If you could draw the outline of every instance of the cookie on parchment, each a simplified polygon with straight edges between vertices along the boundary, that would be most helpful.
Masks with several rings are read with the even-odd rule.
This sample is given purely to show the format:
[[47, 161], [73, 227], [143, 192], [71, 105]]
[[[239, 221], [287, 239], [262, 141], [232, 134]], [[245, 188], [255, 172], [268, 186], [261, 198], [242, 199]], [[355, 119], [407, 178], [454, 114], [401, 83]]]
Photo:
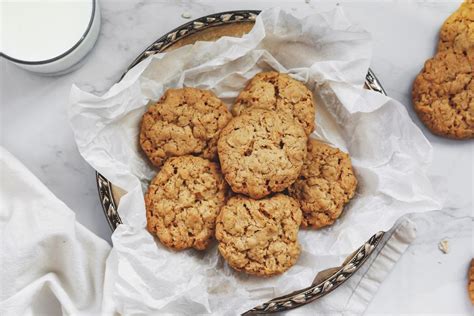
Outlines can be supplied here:
[[180, 156], [190, 154], [213, 160], [216, 158], [216, 146], [220, 131], [232, 117], [225, 104], [210, 91], [193, 88], [183, 88], [181, 89], [169, 89], [157, 103], [150, 106], [143, 116], [141, 125], [140, 144], [144, 152], [155, 166], [161, 166], [168, 157]]
[[263, 72], [256, 75], [249, 81], [244, 89], [239, 95], [231, 110], [234, 116], [239, 115], [247, 109], [259, 108], [263, 109], [280, 111], [293, 117], [296, 121], [302, 125], [307, 135], [311, 134], [314, 130], [315, 112], [315, 106], [312, 93], [303, 83], [294, 79], [286, 74], [272, 71], [270, 72]]
[[218, 248], [220, 253], [228, 263], [234, 269], [258, 276], [270, 276], [284, 272], [296, 263], [300, 253], [300, 247], [297, 237], [302, 215], [297, 201], [283, 194], [277, 194], [271, 197], [256, 200], [240, 195], [232, 197], [223, 208], [216, 221], [216, 237], [219, 242]]
[[278, 112], [257, 109], [253, 109], [233, 118], [222, 131], [218, 143], [218, 154], [224, 176], [234, 192], [244, 194], [256, 199], [261, 198], [273, 192], [280, 192], [284, 190], [295, 181], [302, 168], [306, 155], [307, 137], [302, 127], [290, 117]]
[[434, 133], [438, 135], [456, 139], [465, 139], [474, 137], [474, 84], [472, 70], [474, 65], [464, 53], [456, 53], [452, 48], [446, 48], [436, 54], [434, 58], [427, 60], [422, 71], [416, 78], [413, 86], [412, 97], [415, 110], [421, 121]]
[[188, 248], [205, 249], [214, 235], [216, 218], [221, 208], [225, 204], [227, 187], [217, 164], [202, 158], [188, 155], [189, 156], [173, 157], [168, 159], [151, 183], [145, 196], [145, 200], [148, 231], [158, 237], [163, 245], [178, 250]]
[[357, 180], [353, 172], [350, 157], [345, 153], [338, 149], [313, 139], [310, 139], [308, 143], [308, 155], [301, 173], [298, 179], [289, 187], [289, 194], [300, 202], [303, 213], [302, 225], [305, 227], [311, 227], [316, 229], [333, 224], [341, 214], [345, 205], [354, 196], [357, 185]]

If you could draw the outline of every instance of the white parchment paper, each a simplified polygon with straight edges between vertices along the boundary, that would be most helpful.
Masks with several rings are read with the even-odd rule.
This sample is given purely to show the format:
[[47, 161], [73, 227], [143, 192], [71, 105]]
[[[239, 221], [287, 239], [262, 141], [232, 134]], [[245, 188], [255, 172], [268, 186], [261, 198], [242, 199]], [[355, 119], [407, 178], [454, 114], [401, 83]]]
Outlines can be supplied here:
[[[410, 119], [403, 105], [388, 97], [363, 89], [364, 80], [370, 63], [371, 46], [369, 33], [348, 22], [340, 9], [300, 19], [278, 9], [270, 9], [260, 14], [252, 31], [241, 38], [224, 37], [215, 42], [200, 42], [180, 48], [170, 53], [152, 56], [135, 67], [103, 96], [92, 95], [72, 86], [70, 118], [79, 150], [89, 163], [112, 182], [128, 192], [120, 201], [119, 212], [124, 223], [113, 234], [113, 254], [107, 262], [113, 276], [113, 298], [120, 312], [126, 314], [160, 312], [194, 314], [198, 313], [237, 314], [265, 300], [309, 285], [318, 270], [337, 264], [377, 231], [389, 229], [399, 217], [407, 213], [438, 209], [442, 206], [434, 193], [426, 172], [431, 160], [432, 146]], [[289, 73], [312, 89], [317, 101], [317, 129], [311, 136], [329, 142], [350, 153], [359, 184], [356, 196], [346, 208], [341, 218], [331, 227], [317, 231], [301, 231], [299, 235], [303, 250], [297, 264], [282, 276], [262, 279], [234, 272], [219, 256], [215, 244], [205, 252], [190, 251], [175, 252], [167, 250], [147, 232], [143, 196], [148, 182], [156, 173], [139, 149], [138, 139], [140, 120], [148, 102], [159, 99], [167, 88], [187, 86], [209, 89], [230, 105], [247, 80], [259, 72], [271, 69]]]

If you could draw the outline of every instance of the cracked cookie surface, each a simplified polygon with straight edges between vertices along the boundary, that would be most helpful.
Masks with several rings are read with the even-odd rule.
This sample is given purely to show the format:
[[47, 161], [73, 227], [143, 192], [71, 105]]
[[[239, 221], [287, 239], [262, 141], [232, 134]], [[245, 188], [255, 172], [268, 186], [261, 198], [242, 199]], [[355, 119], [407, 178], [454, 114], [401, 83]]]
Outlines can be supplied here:
[[258, 108], [270, 110], [279, 111], [291, 116], [302, 125], [307, 135], [311, 134], [314, 130], [315, 112], [315, 106], [312, 93], [303, 83], [296, 80], [285, 74], [272, 71], [260, 73], [255, 76], [249, 81], [244, 89], [237, 98], [235, 103], [232, 108], [233, 115], [237, 116], [248, 109]]
[[234, 192], [244, 194], [256, 199], [261, 198], [273, 192], [281, 192], [297, 179], [302, 167], [306, 156], [307, 137], [302, 127], [289, 116], [276, 112], [259, 109], [254, 109], [236, 117], [234, 117], [222, 131], [218, 143], [218, 152], [223, 174]]
[[216, 218], [221, 208], [225, 203], [227, 187], [217, 164], [202, 158], [193, 156], [182, 156], [168, 159], [151, 183], [145, 196], [147, 227], [148, 231], [158, 237], [163, 245], [178, 250], [188, 248], [205, 249], [214, 235]]
[[357, 185], [357, 180], [353, 172], [350, 157], [345, 153], [336, 148], [330, 146], [311, 138], [308, 143], [308, 155], [301, 173], [298, 179], [289, 187], [289, 194], [300, 202], [303, 213], [302, 225], [305, 227], [311, 227], [316, 229], [333, 224], [341, 214], [345, 205], [354, 196]]
[[422, 71], [416, 78], [413, 87], [412, 96], [415, 110], [421, 121], [434, 133], [439, 135], [457, 139], [473, 138], [474, 134], [474, 82], [472, 79], [472, 72], [473, 64], [466, 55], [454, 52], [452, 49], [446, 49], [437, 53], [434, 58], [427, 60]]
[[474, 138], [474, 83], [472, 79], [472, 70], [474, 66], [474, 0], [467, 0], [444, 23], [440, 31], [438, 51], [434, 57], [426, 61], [424, 67], [413, 83], [412, 98], [415, 111], [422, 122], [435, 134], [456, 139]]
[[444, 23], [440, 31], [438, 50], [441, 51], [445, 49], [452, 49], [458, 53], [466, 53], [470, 50], [470, 55], [474, 56], [474, 0], [468, 0], [463, 3]]
[[210, 91], [193, 88], [184, 88], [180, 89], [169, 89], [156, 104], [151, 105], [144, 114], [142, 119], [140, 137], [140, 145], [147, 156], [155, 166], [161, 166], [168, 157], [180, 156], [191, 154], [212, 160], [216, 158], [216, 146], [220, 131], [232, 117], [225, 104]]
[[219, 242], [218, 249], [228, 264], [236, 270], [259, 276], [270, 276], [284, 272], [296, 263], [300, 253], [300, 247], [297, 237], [302, 215], [297, 201], [283, 194], [277, 194], [272, 197], [256, 200], [241, 195], [232, 197], [223, 208], [217, 219], [216, 226], [216, 237]]

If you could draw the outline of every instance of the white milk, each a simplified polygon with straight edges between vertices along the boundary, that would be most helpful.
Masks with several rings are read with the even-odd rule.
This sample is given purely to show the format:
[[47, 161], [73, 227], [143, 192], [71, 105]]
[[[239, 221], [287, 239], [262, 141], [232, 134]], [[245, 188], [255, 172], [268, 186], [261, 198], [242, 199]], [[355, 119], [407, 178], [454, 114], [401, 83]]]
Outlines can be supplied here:
[[[100, 17], [97, 3], [93, 0], [0, 0], [1, 27], [0, 50], [6, 57], [21, 66], [29, 65], [29, 66], [42, 64], [43, 67], [23, 67], [34, 71], [47, 72], [58, 72], [78, 62], [94, 44], [98, 34], [98, 23], [100, 26]], [[44, 65], [55, 63], [55, 67], [44, 67]], [[92, 34], [92, 44], [83, 42], [91, 41]]]

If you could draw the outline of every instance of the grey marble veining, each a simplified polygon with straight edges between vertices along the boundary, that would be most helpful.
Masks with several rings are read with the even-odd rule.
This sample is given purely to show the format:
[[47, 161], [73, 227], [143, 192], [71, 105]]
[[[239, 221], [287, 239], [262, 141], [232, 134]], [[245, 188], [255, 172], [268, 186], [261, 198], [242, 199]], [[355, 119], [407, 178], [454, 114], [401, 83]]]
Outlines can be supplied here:
[[[348, 17], [371, 32], [373, 39], [373, 52], [372, 67], [389, 95], [402, 102], [413, 119], [419, 126], [433, 145], [433, 163], [429, 171], [446, 200], [446, 208], [441, 211], [413, 215], [412, 220], [418, 224], [418, 237], [386, 280], [369, 308], [367, 313], [450, 313], [469, 314], [472, 310], [468, 303], [465, 288], [466, 264], [474, 256], [473, 237], [473, 164], [474, 146], [472, 141], [451, 141], [430, 134], [417, 118], [411, 107], [411, 84], [426, 59], [433, 55], [436, 46], [438, 30], [444, 20], [458, 5], [458, 1], [309, 1], [300, 0], [294, 1], [130, 1], [104, 0], [100, 2], [102, 10], [102, 27], [98, 42], [78, 70], [60, 77], [46, 77], [27, 72], [3, 60], [0, 61], [0, 144], [17, 156], [49, 188], [75, 212], [79, 221], [104, 239], [110, 241], [110, 232], [102, 212], [97, 196], [94, 172], [78, 153], [67, 118], [68, 98], [71, 85], [75, 84], [85, 90], [95, 94], [102, 94], [116, 82], [133, 59], [147, 46], [164, 33], [188, 21], [181, 16], [184, 11], [194, 18], [215, 12], [238, 9], [261, 9], [272, 6], [280, 6], [302, 16], [316, 9], [329, 9], [339, 5], [343, 7]], [[451, 247], [447, 255], [438, 251], [438, 241], [447, 239]]]

